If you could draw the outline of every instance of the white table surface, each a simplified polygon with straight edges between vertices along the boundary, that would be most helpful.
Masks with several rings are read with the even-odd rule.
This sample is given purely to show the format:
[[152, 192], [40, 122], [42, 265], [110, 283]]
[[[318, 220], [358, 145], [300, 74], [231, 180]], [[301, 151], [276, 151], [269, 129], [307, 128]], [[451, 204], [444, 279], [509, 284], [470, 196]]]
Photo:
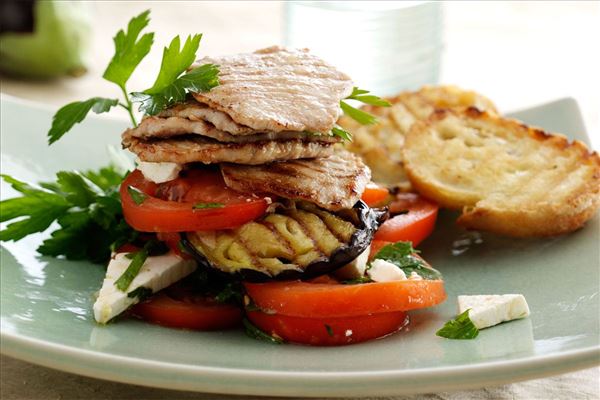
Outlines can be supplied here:
[[[595, 149], [600, 148], [600, 49], [597, 44], [600, 33], [600, 2], [456, 2], [445, 4], [445, 46], [441, 81], [477, 90], [494, 100], [501, 110], [519, 109], [565, 96], [573, 97], [579, 102]], [[118, 90], [100, 78], [112, 54], [112, 36], [134, 15], [148, 8], [152, 9], [151, 29], [156, 32], [155, 43], [165, 45], [175, 34], [204, 33], [200, 54], [224, 54], [251, 50], [283, 42], [283, 5], [278, 2], [162, 2], [102, 1], [93, 4], [95, 29], [93, 60], [88, 74], [78, 79], [65, 78], [49, 82], [28, 82], [2, 78], [1, 89], [4, 93], [58, 107], [70, 101], [96, 96], [119, 96]], [[179, 392], [106, 382], [56, 371], [3, 356], [0, 360], [0, 399], [13, 399], [239, 399], [243, 397]], [[407, 397], [416, 399], [600, 399], [600, 368], [593, 368], [584, 371], [543, 379], [478, 390]], [[155, 50], [139, 68], [149, 73], [135, 73], [130, 82], [133, 88], [150, 87], [160, 61], [160, 52]], [[126, 118], [125, 114], [117, 114], [112, 118]]]

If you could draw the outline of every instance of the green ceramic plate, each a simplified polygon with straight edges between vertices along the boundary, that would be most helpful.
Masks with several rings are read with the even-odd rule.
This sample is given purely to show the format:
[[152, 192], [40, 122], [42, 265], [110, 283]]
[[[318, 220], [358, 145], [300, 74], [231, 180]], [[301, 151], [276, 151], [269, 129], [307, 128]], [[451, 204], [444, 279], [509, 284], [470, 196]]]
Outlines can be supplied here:
[[[1, 253], [1, 316], [2, 352], [24, 360], [75, 373], [111, 380], [167, 388], [241, 394], [323, 396], [358, 396], [426, 392], [492, 385], [561, 373], [598, 364], [600, 359], [599, 328], [599, 222], [597, 217], [583, 229], [567, 236], [542, 240], [512, 240], [464, 232], [454, 226], [452, 214], [442, 213], [438, 229], [422, 246], [422, 254], [445, 275], [449, 297], [445, 304], [432, 310], [413, 313], [408, 328], [396, 335], [364, 344], [335, 348], [315, 348], [291, 345], [278, 346], [255, 341], [236, 331], [209, 333], [172, 330], [133, 320], [123, 320], [105, 327], [95, 325], [90, 311], [94, 293], [99, 288], [103, 275], [103, 266], [38, 257], [34, 250], [43, 236], [29, 238], [17, 243], [3, 243]], [[47, 147], [45, 138], [52, 112], [4, 97], [2, 101], [2, 172], [27, 180], [40, 180], [51, 177], [55, 170], [97, 167], [107, 162], [106, 144], [117, 144], [126, 122], [103, 119], [90, 119], [51, 148]], [[435, 336], [435, 331], [455, 314], [457, 294], [524, 293], [532, 312], [531, 317], [484, 330], [476, 340], [466, 341], [445, 340]], [[565, 99], [518, 113], [518, 117], [528, 122], [587, 141], [577, 104], [572, 100]], [[1, 195], [9, 197], [14, 194], [4, 184]]]

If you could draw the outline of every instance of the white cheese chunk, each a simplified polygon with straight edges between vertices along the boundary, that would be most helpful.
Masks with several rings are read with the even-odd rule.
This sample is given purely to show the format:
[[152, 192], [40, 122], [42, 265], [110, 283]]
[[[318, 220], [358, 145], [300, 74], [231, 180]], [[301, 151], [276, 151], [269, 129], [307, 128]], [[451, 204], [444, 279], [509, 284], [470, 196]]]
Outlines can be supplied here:
[[168, 162], [146, 162], [136, 159], [137, 167], [142, 173], [146, 179], [156, 183], [163, 183], [177, 178], [183, 166], [180, 164]]
[[503, 295], [476, 295], [468, 296], [466, 295], [458, 296], [458, 302], [459, 314], [464, 312], [470, 308], [469, 315], [471, 320], [478, 329], [481, 329], [499, 324], [499, 323], [527, 317], [530, 313], [527, 303], [523, 295], [519, 294], [507, 294]]
[[397, 266], [385, 260], [380, 259], [376, 259], [371, 262], [371, 267], [367, 270], [367, 274], [373, 281], [378, 282], [383, 282], [405, 280], [407, 279], [406, 274]]
[[171, 252], [160, 256], [148, 257], [140, 270], [139, 274], [134, 278], [126, 292], [121, 291], [115, 286], [115, 282], [129, 266], [131, 259], [127, 258], [125, 253], [116, 254], [109, 264], [103, 284], [93, 308], [96, 321], [103, 324], [107, 322], [140, 300], [136, 297], [128, 297], [127, 293], [131, 292], [140, 287], [148, 288], [154, 293], [172, 284], [193, 272], [196, 268], [196, 262], [192, 260], [185, 260]]
[[339, 269], [334, 272], [335, 277], [339, 279], [348, 280], [364, 277], [370, 252], [370, 244], [358, 257], [351, 262]]

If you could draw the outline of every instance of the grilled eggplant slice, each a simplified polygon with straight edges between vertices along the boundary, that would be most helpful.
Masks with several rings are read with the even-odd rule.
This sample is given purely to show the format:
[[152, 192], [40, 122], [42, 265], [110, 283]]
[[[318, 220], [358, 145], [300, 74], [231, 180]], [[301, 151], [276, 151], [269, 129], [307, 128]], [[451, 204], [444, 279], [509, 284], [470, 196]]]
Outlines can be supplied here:
[[202, 266], [216, 269], [244, 280], [257, 281], [308, 278], [328, 273], [349, 263], [366, 249], [379, 225], [387, 216], [387, 210], [370, 209], [364, 202], [360, 201], [350, 210], [334, 213], [321, 209], [312, 204], [300, 202], [294, 203], [294, 207], [280, 208], [260, 220], [248, 223], [236, 229], [206, 232], [191, 232], [184, 235], [183, 244], [195, 257]]

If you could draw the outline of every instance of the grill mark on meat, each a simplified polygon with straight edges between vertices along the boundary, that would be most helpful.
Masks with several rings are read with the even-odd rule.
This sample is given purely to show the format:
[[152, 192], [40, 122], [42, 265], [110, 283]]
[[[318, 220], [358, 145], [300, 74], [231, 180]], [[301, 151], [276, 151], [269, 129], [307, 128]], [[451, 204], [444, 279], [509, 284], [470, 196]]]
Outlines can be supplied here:
[[231, 143], [247, 143], [271, 140], [285, 140], [292, 139], [313, 140], [323, 142], [339, 142], [340, 138], [336, 136], [314, 134], [307, 132], [296, 132], [292, 131], [255, 133], [251, 135], [235, 135], [218, 129], [210, 123], [202, 120], [193, 121], [187, 118], [176, 116], [168, 117], [145, 117], [137, 127], [128, 129], [124, 132], [123, 136], [132, 136], [147, 140], [179, 137], [192, 134], [198, 135], [216, 140], [220, 142]]
[[194, 93], [193, 97], [198, 101], [227, 114], [238, 124], [250, 127], [257, 131], [306, 131], [326, 133], [330, 131], [341, 114], [339, 101], [351, 93], [353, 85], [349, 77], [326, 63], [306, 50], [294, 50], [272, 47], [249, 54], [244, 54], [199, 60], [195, 65], [210, 63], [219, 64], [220, 72], [219, 77], [220, 85], [205, 93]]
[[267, 141], [251, 143], [222, 143], [195, 135], [190, 135], [176, 138], [143, 140], [130, 135], [124, 135], [122, 143], [124, 148], [127, 148], [138, 156], [142, 161], [153, 162], [172, 162], [182, 164], [196, 162], [211, 164], [224, 162], [255, 165], [281, 160], [321, 157], [329, 155], [333, 152], [333, 144], [328, 142], [308, 141], [297, 139], [274, 141]]
[[351, 208], [360, 197], [370, 179], [370, 170], [358, 157], [346, 151], [340, 151], [330, 156], [309, 160], [296, 160], [276, 162], [265, 165], [252, 166], [228, 164], [221, 165], [221, 170], [227, 185], [232, 188], [244, 192], [258, 192], [271, 193], [286, 198], [296, 200], [307, 200], [329, 210], [335, 211], [346, 208]]

